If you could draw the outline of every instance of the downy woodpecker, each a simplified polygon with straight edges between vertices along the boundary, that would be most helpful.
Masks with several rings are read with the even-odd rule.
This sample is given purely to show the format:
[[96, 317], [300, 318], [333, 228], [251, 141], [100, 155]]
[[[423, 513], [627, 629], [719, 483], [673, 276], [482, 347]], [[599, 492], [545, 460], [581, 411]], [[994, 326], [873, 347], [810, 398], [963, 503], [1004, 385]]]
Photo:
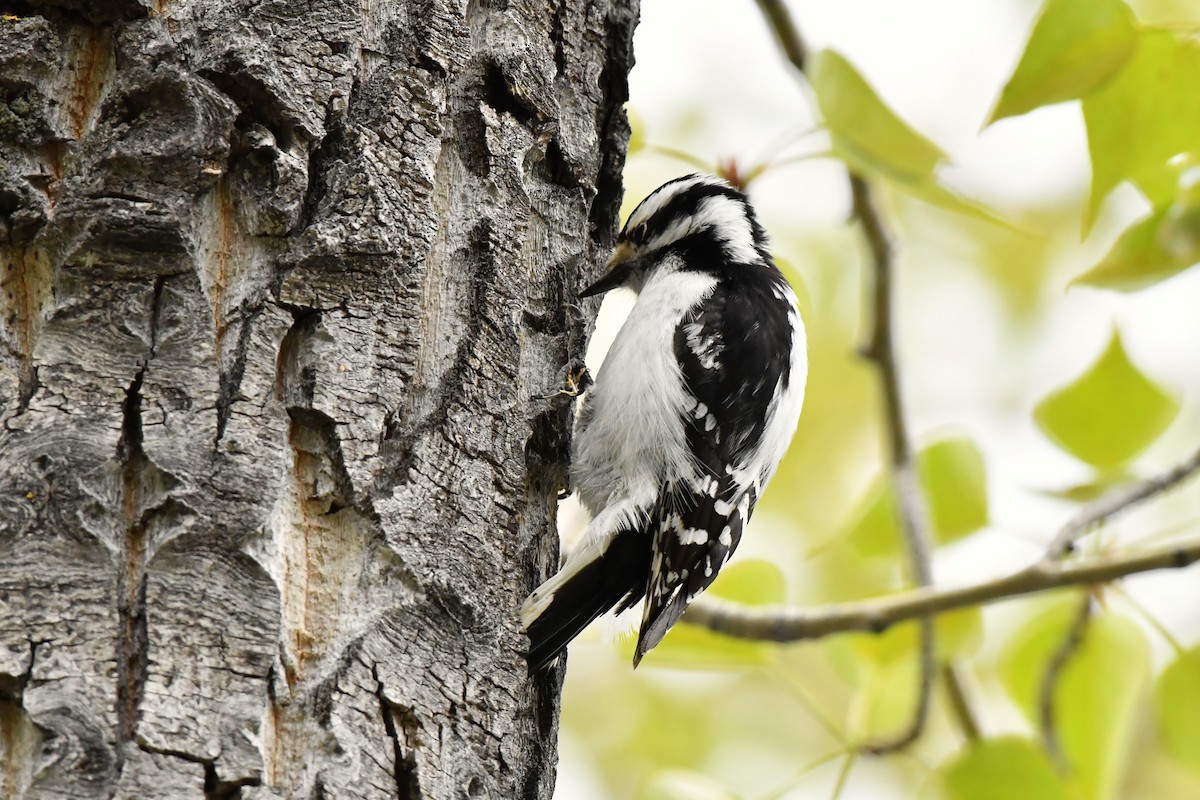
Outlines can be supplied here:
[[744, 194], [718, 178], [694, 174], [665, 183], [643, 200], [626, 222], [604, 276], [579, 294], [588, 298], [622, 286], [639, 295], [579, 408], [571, 452], [570, 479], [591, 519], [582, 541], [559, 572], [531, 593], [521, 612], [531, 643], [528, 661], [535, 670], [549, 664], [586, 625], [611, 608], [620, 611], [646, 600], [633, 665], [661, 640], [693, 599], [708, 587], [736, 548], [758, 500], [790, 444], [801, 410], [807, 369], [804, 329], [793, 291], [770, 257], [765, 234]]

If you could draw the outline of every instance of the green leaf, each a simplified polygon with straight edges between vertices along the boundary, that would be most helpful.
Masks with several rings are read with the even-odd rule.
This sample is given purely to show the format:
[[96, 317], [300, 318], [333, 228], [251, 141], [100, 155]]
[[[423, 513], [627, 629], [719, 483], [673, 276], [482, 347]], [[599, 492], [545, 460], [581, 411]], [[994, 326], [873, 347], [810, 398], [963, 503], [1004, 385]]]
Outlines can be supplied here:
[[851, 740], [867, 742], [880, 740], [894, 734], [911, 720], [916, 704], [919, 673], [919, 662], [914, 649], [911, 658], [901, 659], [875, 665], [862, 689], [856, 693], [850, 707], [848, 726]]
[[894, 558], [904, 548], [903, 539], [898, 520], [894, 490], [890, 482], [878, 477], [858, 506], [858, 512], [849, 526], [843, 538], [856, 554], [865, 558]]
[[[1135, 223], [1121, 235], [1109, 253], [1096, 265], [1072, 282], [1121, 291], [1136, 291], [1158, 283], [1200, 262], [1200, 190], [1194, 185], [1181, 190], [1174, 202], [1155, 211], [1149, 216]], [[1194, 178], [1197, 167], [1192, 166], [1183, 178]]]
[[[681, 624], [673, 627], [660, 644], [645, 657], [644, 666], [678, 668], [696, 670], [721, 670], [742, 669], [766, 663], [772, 657], [772, 644], [728, 637], [696, 626]], [[762, 560], [747, 560], [733, 563], [724, 568], [708, 592], [721, 598], [749, 605], [782, 604], [786, 595], [786, 582], [781, 571], [773, 563]], [[621, 646], [622, 654], [632, 660], [635, 641], [631, 638]]]
[[1042, 495], [1076, 503], [1088, 502], [1096, 499], [1120, 485], [1137, 479], [1136, 475], [1123, 471], [1117, 470], [1096, 474], [1092, 480], [1060, 487], [1043, 489], [1038, 490]]
[[1035, 24], [1019, 63], [1003, 90], [988, 124], [1007, 117], [1020, 115], [1039, 107], [1082, 97], [1102, 85], [1120, 69], [1133, 53], [1137, 37], [1133, 15], [1122, 0], [1048, 0]]
[[1157, 682], [1154, 692], [1154, 702], [1159, 729], [1165, 749], [1177, 760], [1200, 774], [1200, 648], [1195, 648], [1181, 655], [1164, 669]]
[[1034, 418], [1044, 433], [1062, 449], [1089, 464], [1102, 470], [1113, 470], [1131, 460], [1156, 439], [1169, 425], [1179, 410], [1178, 401], [1141, 373], [1129, 359], [1122, 345], [1119, 333], [1115, 329], [1108, 348], [1090, 368], [1068, 385], [1053, 392], [1041, 401], [1034, 411]]
[[933, 169], [947, 158], [941, 149], [906, 123], [889, 108], [851, 64], [835, 51], [823, 50], [813, 58], [809, 77], [830, 136], [833, 154], [844, 161], [856, 173], [888, 179], [908, 193], [935, 206], [989, 223], [1010, 227], [1006, 221], [983, 205], [962, 197], [936, 181]]
[[945, 155], [939, 148], [900, 119], [878, 96], [866, 81], [844, 57], [832, 50], [822, 50], [812, 58], [810, 78], [820, 109], [831, 135], [835, 151], [852, 158], [855, 162], [869, 164], [888, 174], [911, 179], [929, 175]]
[[931, 443], [920, 452], [917, 462], [919, 479], [928, 499], [931, 520], [936, 542], [955, 541], [988, 525], [988, 501], [985, 466], [981, 453], [972, 441], [965, 437], [952, 437]]
[[1029, 740], [1015, 737], [1004, 737], [978, 742], [968, 748], [940, 769], [944, 800], [1049, 800], [1063, 800], [1066, 796], [1051, 762], [1045, 751], [1037, 744]]
[[1089, 229], [1103, 199], [1123, 180], [1133, 180], [1156, 207], [1171, 201], [1176, 185], [1174, 171], [1167, 162], [1181, 154], [1197, 155], [1200, 149], [1200, 103], [1196, 102], [1196, 88], [1200, 83], [1200, 44], [1164, 31], [1151, 31], [1140, 34], [1135, 52], [1123, 69], [1106, 84], [1082, 99], [1093, 172], [1092, 189], [1084, 227]]
[[739, 800], [737, 795], [713, 779], [700, 773], [681, 769], [664, 769], [656, 772], [642, 785], [636, 795], [636, 800]]
[[1083, 788], [1083, 797], [1103, 799], [1118, 797], [1122, 778], [1130, 752], [1130, 743], [1135, 731], [1138, 706], [1151, 673], [1149, 647], [1140, 629], [1132, 621], [1106, 613], [1090, 622], [1081, 646], [1063, 670], [1054, 705], [1057, 725], [1065, 754]]
[[[856, 633], [839, 636], [830, 641], [829, 655], [836, 670], [856, 690], [851, 703], [849, 725], [856, 740], [865, 741], [881, 738], [894, 733], [910, 719], [917, 696], [919, 663], [920, 625], [915, 621], [891, 627], [881, 634]], [[977, 650], [983, 638], [983, 620], [981, 608], [974, 607], [941, 614], [935, 619], [935, 659], [944, 661], [969, 655]]]
[[[933, 538], [936, 543], [943, 544], [958, 540], [987, 525], [989, 516], [985, 465], [981, 454], [971, 439], [961, 436], [952, 436], [932, 441], [917, 454], [918, 477], [928, 504]], [[895, 557], [904, 547], [898, 522], [894, 493], [891, 483], [878, 478], [875, 485], [870, 489], [858, 515], [850, 525], [846, 539], [858, 554], [865, 557]]]
[[1039, 719], [1039, 699], [1042, 679], [1049, 661], [1066, 636], [1078, 605], [1075, 593], [1057, 596], [1049, 602], [1030, 603], [1035, 612], [1026, 615], [1026, 621], [1005, 646], [1000, 658], [998, 667], [1001, 683], [1009, 696], [1030, 722], [1036, 724]]
[[[1060, 672], [1053, 703], [1056, 731], [1081, 796], [1101, 800], [1116, 797], [1129, 753], [1129, 744], [1134, 733], [1138, 704], [1150, 675], [1149, 647], [1139, 628], [1131, 621], [1107, 613], [1090, 620], [1080, 645]], [[1032, 722], [1039, 720], [1039, 693], [1048, 665], [1064, 640], [1076, 602], [1059, 603], [1028, 621], [1006, 648], [1001, 658], [1001, 681]]]
[[[836, 638], [837, 647], [830, 653], [840, 673], [850, 682], [858, 684], [865, 682], [865, 674], [855, 668], [889, 664], [918, 658], [920, 627], [918, 622], [912, 621], [892, 626], [882, 633], [847, 633]], [[971, 607], [939, 614], [935, 620], [936, 657], [943, 660], [969, 655], [977, 649], [982, 640], [983, 621], [981, 608]]]
[[932, 175], [919, 180], [907, 181], [899, 184], [908, 194], [924, 202], [947, 211], [1004, 228], [1011, 232], [1028, 236], [1029, 232], [980, 203], [965, 197], [939, 183]]
[[1157, 283], [1176, 274], [1191, 263], [1179, 264], [1161, 244], [1159, 230], [1167, 216], [1168, 208], [1163, 208], [1134, 224], [1121, 235], [1108, 254], [1098, 263], [1071, 283], [1125, 291], [1135, 291]]

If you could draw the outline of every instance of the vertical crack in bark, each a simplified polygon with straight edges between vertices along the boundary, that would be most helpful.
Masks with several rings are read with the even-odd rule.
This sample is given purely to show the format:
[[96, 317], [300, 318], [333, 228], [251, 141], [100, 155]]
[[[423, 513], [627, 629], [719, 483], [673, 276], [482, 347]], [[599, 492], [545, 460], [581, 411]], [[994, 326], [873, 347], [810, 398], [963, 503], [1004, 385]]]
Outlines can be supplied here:
[[[146, 578], [148, 541], [147, 480], [159, 472], [143, 450], [142, 391], [147, 368], [156, 351], [165, 278], [159, 277], [154, 280], [149, 322], [149, 353], [128, 387], [122, 409], [122, 433], [118, 445], [117, 457], [120, 464], [120, 509], [124, 532], [118, 578], [117, 687], [116, 710], [118, 722], [118, 744], [122, 745], [134, 740], [147, 673], [149, 643], [145, 605], [147, 584]], [[123, 746], [117, 749], [118, 770], [124, 761]]]
[[[144, 365], [135, 376], [127, 391], [123, 409], [123, 427], [117, 453], [121, 464], [121, 511], [125, 528], [118, 585], [117, 699], [118, 741], [122, 745], [133, 740], [146, 676], [148, 641], [145, 611], [146, 575], [146, 527], [141, 513], [142, 495], [142, 479], [147, 466], [147, 459], [142, 448], [141, 392], [146, 369]], [[124, 760], [120, 747], [117, 756], [119, 766]]]
[[64, 132], [68, 139], [81, 140], [95, 123], [100, 104], [115, 68], [113, 32], [109, 27], [77, 26], [72, 29], [67, 42], [67, 92], [68, 98], [64, 110], [66, 115]]
[[326, 119], [326, 133], [316, 146], [309, 151], [307, 170], [307, 184], [302, 202], [297, 231], [307, 230], [316, 221], [322, 202], [328, 193], [330, 173], [335, 166], [343, 162], [343, 154], [347, 140], [347, 119], [356, 94], [359, 90], [359, 75], [355, 74], [346, 108], [341, 112], [328, 111]]
[[394, 761], [393, 774], [399, 800], [422, 800], [422, 795], [418, 775], [418, 769], [414, 751], [419, 744], [417, 735], [419, 724], [412, 709], [393, 704], [386, 696], [384, 685], [380, 677], [377, 665], [372, 665], [372, 675], [376, 683], [375, 693], [379, 702], [380, 712], [386, 733], [392, 744]]
[[158, 332], [161, 316], [163, 294], [167, 277], [158, 275], [153, 282], [149, 337], [150, 341], [149, 347], [151, 359], [156, 353], [158, 344]]
[[217, 442], [221, 439], [228, 421], [233, 392], [225, 366], [224, 346], [227, 327], [225, 307], [225, 296], [229, 275], [229, 262], [234, 256], [234, 233], [237, 226], [226, 177], [222, 176], [214, 189], [216, 209], [216, 237], [209, 264], [209, 297], [214, 329], [214, 352], [218, 362], [219, 378], [219, 388], [217, 400]]
[[246, 363], [247, 351], [254, 322], [261, 310], [269, 276], [259, 272], [264, 257], [256, 241], [242, 229], [227, 171], [218, 180], [213, 188], [198, 204], [196, 210], [196, 269], [207, 298], [213, 325], [213, 346], [218, 374], [217, 415], [214, 446], [223, 439], [231, 414], [233, 404], [237, 401]]
[[23, 694], [33, 676], [36, 663], [37, 647], [45, 642], [29, 640], [29, 664], [19, 676], [0, 676], [0, 758], [4, 759], [0, 765], [0, 796], [5, 800], [15, 800], [24, 796], [32, 781], [34, 766], [38, 763], [42, 749], [42, 735], [23, 706]]
[[0, 775], [0, 796], [7, 800], [17, 800], [24, 797], [31, 783], [33, 768], [38, 761], [42, 742], [40, 733], [27, 712], [19, 702], [0, 697], [0, 754], [4, 758]]
[[26, 244], [0, 245], [0, 326], [10, 352], [17, 363], [18, 387], [18, 415], [26, 410], [39, 385], [34, 353], [43, 310], [50, 295], [50, 269], [47, 255], [43, 248]]
[[566, 34], [564, 20], [566, 0], [555, 0], [551, 26], [551, 33], [555, 50], [554, 57], [557, 75], [561, 77], [566, 75], [568, 69], [566, 54]]
[[222, 359], [220, 372], [217, 402], [218, 418], [214, 444], [222, 439], [232, 412], [233, 403], [237, 400], [245, 370], [247, 354], [254, 324], [262, 308], [257, 308], [251, 312], [243, 314], [239, 325], [238, 336], [227, 359]]
[[591, 239], [601, 248], [608, 247], [616, 233], [623, 190], [622, 177], [630, 130], [624, 106], [629, 97], [628, 73], [633, 61], [632, 38], [637, 13], [634, 8], [623, 11], [611, 11], [606, 23], [606, 50], [599, 81], [605, 92], [605, 102], [599, 111], [603, 118], [599, 126], [602, 161], [596, 180], [596, 191], [590, 212]]

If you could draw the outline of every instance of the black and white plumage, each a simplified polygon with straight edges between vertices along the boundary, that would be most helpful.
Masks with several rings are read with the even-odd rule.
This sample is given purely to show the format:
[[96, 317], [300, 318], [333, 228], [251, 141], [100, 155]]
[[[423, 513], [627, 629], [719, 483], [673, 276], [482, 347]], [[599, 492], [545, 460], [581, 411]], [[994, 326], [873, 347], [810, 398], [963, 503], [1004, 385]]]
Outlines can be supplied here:
[[646, 598], [634, 664], [657, 645], [693, 599], [710, 585], [735, 549], [762, 491], [788, 448], [800, 414], [807, 369], [804, 330], [794, 294], [767, 251], [766, 238], [745, 195], [712, 176], [691, 175], [663, 184], [637, 206], [622, 232], [605, 276], [580, 294], [587, 298], [624, 285], [639, 296], [581, 404], [572, 447], [571, 480], [591, 520], [582, 542], [557, 574], [532, 593], [521, 612], [531, 640], [529, 659], [535, 669], [550, 663], [585, 626], [609, 609], [626, 610]]

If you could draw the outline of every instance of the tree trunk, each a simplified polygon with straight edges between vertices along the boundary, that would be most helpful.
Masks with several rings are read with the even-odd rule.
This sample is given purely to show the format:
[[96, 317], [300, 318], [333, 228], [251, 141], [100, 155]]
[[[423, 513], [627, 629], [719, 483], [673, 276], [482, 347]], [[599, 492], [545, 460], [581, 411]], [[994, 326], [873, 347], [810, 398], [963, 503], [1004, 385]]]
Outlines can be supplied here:
[[0, 797], [261, 797], [548, 798], [553, 783], [559, 676], [528, 677], [516, 609], [556, 560], [555, 493], [564, 484], [569, 405], [538, 398], [558, 389], [565, 363], [582, 353], [586, 320], [566, 307], [614, 233], [627, 128], [623, 112], [637, 0], [28, 0], [0, 5], [0, 352]]

